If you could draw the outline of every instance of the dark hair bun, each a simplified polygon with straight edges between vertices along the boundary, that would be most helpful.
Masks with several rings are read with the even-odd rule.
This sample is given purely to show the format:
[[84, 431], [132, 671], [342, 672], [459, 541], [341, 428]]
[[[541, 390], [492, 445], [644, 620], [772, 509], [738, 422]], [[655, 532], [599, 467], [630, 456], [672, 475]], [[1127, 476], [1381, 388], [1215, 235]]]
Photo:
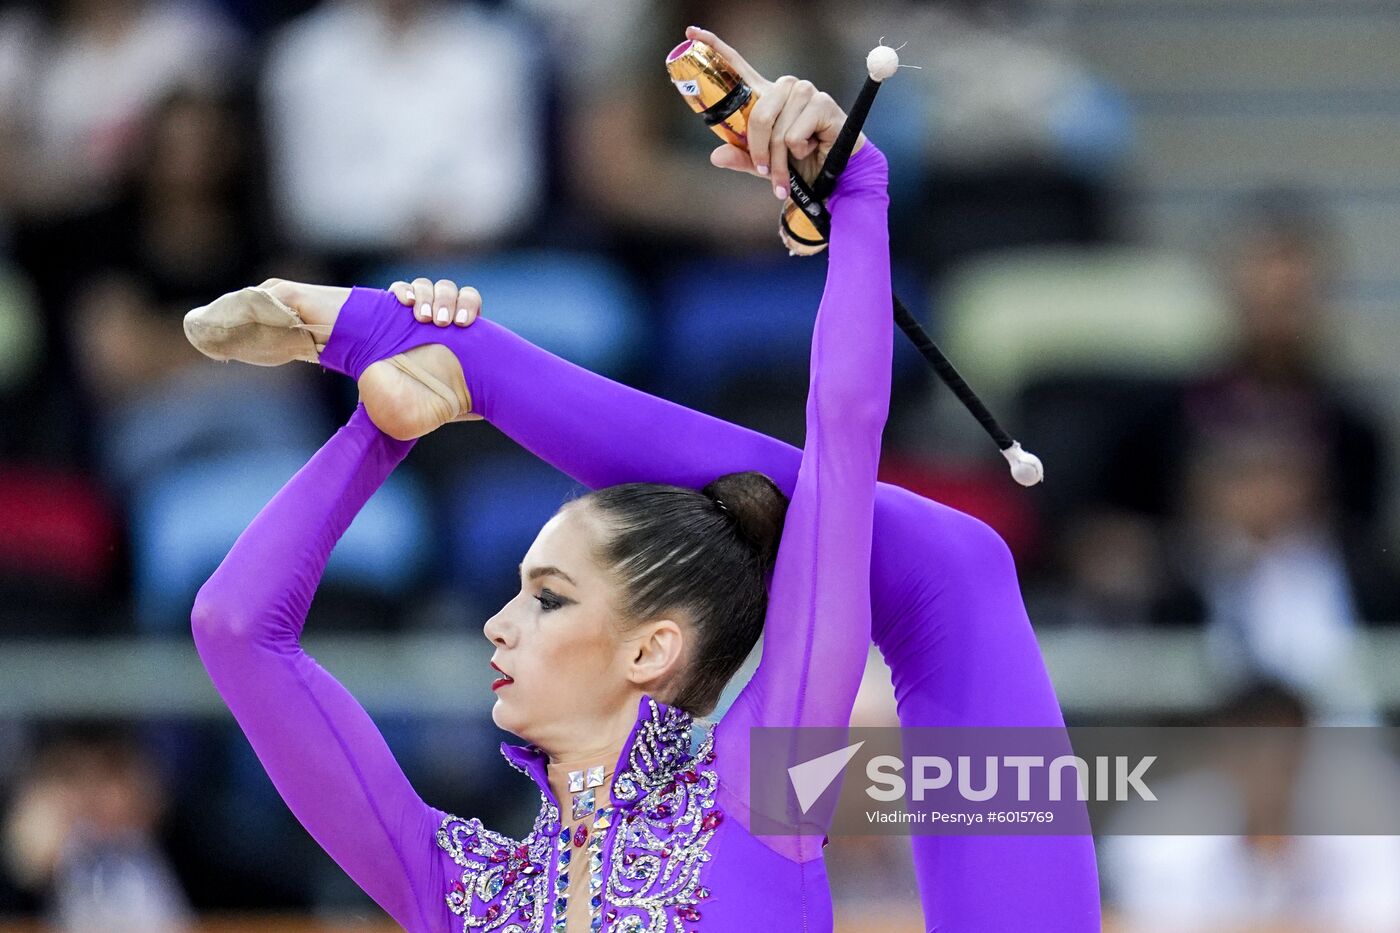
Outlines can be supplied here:
[[705, 486], [702, 493], [723, 503], [733, 519], [740, 536], [758, 555], [765, 572], [771, 570], [775, 562], [789, 500], [772, 480], [756, 470], [723, 475]]

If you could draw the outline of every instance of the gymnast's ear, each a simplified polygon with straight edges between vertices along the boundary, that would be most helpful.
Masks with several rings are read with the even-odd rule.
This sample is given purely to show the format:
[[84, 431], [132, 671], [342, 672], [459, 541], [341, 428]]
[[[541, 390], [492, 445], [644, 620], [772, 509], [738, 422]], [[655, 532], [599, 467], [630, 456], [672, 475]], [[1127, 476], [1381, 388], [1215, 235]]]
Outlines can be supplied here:
[[685, 636], [681, 625], [671, 617], [644, 622], [626, 635], [625, 644], [627, 650], [628, 677], [631, 682], [639, 686], [655, 685], [666, 681], [679, 674], [683, 660]]

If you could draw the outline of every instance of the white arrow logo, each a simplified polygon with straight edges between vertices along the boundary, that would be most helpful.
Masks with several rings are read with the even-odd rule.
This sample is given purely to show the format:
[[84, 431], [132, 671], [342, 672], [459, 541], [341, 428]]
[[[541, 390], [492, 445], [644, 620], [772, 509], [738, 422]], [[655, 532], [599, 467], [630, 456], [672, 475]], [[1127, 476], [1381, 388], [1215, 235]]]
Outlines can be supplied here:
[[809, 810], [838, 776], [864, 743], [862, 741], [791, 767], [788, 772], [803, 814]]

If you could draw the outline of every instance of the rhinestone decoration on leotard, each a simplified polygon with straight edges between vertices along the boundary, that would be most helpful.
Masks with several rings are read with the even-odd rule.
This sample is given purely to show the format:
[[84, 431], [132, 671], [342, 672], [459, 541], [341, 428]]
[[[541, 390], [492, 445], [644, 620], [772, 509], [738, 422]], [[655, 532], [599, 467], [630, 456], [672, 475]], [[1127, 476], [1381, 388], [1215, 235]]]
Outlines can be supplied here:
[[453, 913], [462, 917], [464, 933], [476, 930], [504, 933], [540, 933], [543, 927], [551, 837], [542, 830], [558, 819], [557, 808], [542, 796], [542, 805], [530, 834], [523, 840], [516, 840], [484, 828], [477, 818], [465, 820], [448, 815], [437, 830], [437, 842], [464, 871], [452, 885], [445, 899]]
[[591, 830], [580, 822], [572, 833], [561, 833], [557, 847], [558, 869], [554, 923], [552, 929], [556, 933], [564, 933], [567, 927], [570, 879], [569, 870], [574, 850], [578, 850], [588, 861], [589, 933], [600, 933], [603, 924], [601, 891], [603, 886], [602, 845], [608, 829], [613, 823], [613, 810], [610, 806], [596, 809]]
[[595, 789], [604, 783], [605, 775], [603, 766], [596, 766], [585, 770], [570, 771], [568, 775], [568, 785], [572, 796], [571, 803], [571, 819], [579, 820], [593, 813], [596, 805]]
[[596, 806], [591, 827], [584, 826], [581, 838], [564, 831], [559, 810], [544, 793], [543, 751], [536, 747], [502, 746], [509, 763], [541, 785], [541, 807], [530, 835], [522, 842], [484, 829], [478, 821], [447, 817], [438, 832], [438, 842], [465, 871], [447, 895], [448, 906], [463, 919], [463, 933], [544, 933], [547, 918], [549, 933], [565, 933], [570, 900], [568, 869], [573, 858], [588, 859], [589, 933], [689, 933], [700, 930], [704, 908], [713, 894], [700, 880], [712, 840], [725, 818], [715, 802], [718, 779], [714, 767], [714, 724], [709, 725], [699, 749], [690, 753], [692, 718], [681, 710], [662, 707], [646, 696], [637, 730], [613, 787], [614, 806]]
[[714, 762], [714, 725], [709, 726], [703, 743], [692, 757], [688, 754], [690, 717], [681, 710], [672, 710], [641, 749], [634, 745], [631, 778], [642, 795], [621, 817], [611, 845], [608, 876], [604, 893], [606, 930], [621, 933], [686, 933], [703, 917], [702, 905], [712, 894], [700, 881], [701, 870], [710, 859], [709, 845], [724, 816], [715, 803], [717, 773], [708, 766]]

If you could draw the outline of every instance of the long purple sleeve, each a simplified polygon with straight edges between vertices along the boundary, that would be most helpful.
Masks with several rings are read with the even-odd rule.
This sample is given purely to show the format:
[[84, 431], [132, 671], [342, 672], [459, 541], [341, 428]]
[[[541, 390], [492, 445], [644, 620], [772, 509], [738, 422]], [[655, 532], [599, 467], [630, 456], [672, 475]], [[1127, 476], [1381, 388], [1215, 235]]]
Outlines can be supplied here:
[[[829, 271], [813, 331], [805, 440], [770, 589], [761, 662], [720, 722], [714, 738], [734, 796], [748, 801], [750, 727], [846, 727], [865, 667], [871, 627], [869, 574], [874, 502], [882, 433], [889, 407], [892, 334], [886, 160], [869, 144], [854, 156], [829, 204], [832, 216]], [[809, 835], [766, 839], [771, 847], [795, 860], [806, 861], [821, 855], [822, 839]]]
[[372, 721], [352, 696], [303, 649], [299, 641], [306, 614], [333, 546], [368, 499], [413, 445], [384, 436], [361, 407], [258, 515], [196, 597], [192, 615], [193, 636], [202, 661], [281, 796], [314, 839], [394, 919], [412, 933], [446, 930], [447, 916], [441, 897], [451, 860], [428, 844], [444, 814], [426, 805], [413, 790]]
[[[356, 377], [373, 361], [430, 342], [449, 346], [462, 360], [475, 410], [527, 449], [592, 489], [633, 480], [699, 487], [727, 472], [756, 469], [772, 477], [789, 496], [796, 491], [802, 452], [790, 445], [617, 383], [562, 360], [484, 318], [465, 329], [423, 326], [388, 293], [371, 293], [344, 310], [322, 361]], [[901, 488], [880, 483], [875, 497], [870, 582], [872, 636], [891, 668], [901, 723], [907, 726], [1061, 726], [1064, 722], [1021, 598], [1013, 559], [1001, 538], [981, 521]], [[918, 836], [913, 841], [915, 868], [928, 929], [1035, 929], [1075, 931], [1099, 929], [1099, 895], [1092, 840], [1088, 837]]]

